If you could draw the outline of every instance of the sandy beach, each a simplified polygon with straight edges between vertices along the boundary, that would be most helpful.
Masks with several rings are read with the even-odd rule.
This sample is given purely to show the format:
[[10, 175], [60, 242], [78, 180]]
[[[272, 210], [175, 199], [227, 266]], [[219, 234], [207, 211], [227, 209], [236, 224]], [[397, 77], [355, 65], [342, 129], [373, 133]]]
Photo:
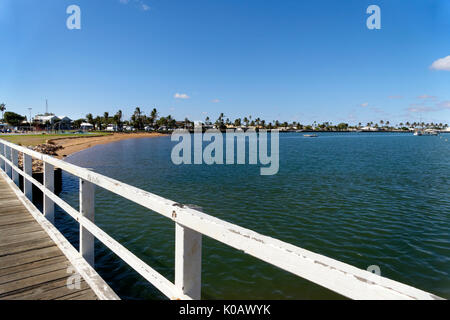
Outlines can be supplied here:
[[66, 157], [74, 153], [99, 145], [106, 144], [118, 141], [130, 139], [143, 138], [157, 137], [164, 136], [164, 134], [156, 133], [116, 133], [104, 136], [82, 137], [75, 137], [59, 139], [50, 140], [50, 142], [54, 144], [62, 147], [62, 149], [57, 152], [57, 157], [62, 158]]

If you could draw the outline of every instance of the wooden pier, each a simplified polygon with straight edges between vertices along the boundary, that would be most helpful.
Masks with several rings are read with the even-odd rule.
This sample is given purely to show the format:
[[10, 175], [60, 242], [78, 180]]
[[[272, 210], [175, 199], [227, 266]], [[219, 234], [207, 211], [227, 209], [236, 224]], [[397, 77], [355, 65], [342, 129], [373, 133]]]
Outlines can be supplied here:
[[4, 178], [0, 176], [0, 299], [39, 300], [98, 300], [97, 296], [84, 279], [80, 278], [77, 286], [74, 282], [77, 277], [73, 277], [74, 268], [66, 257], [43, 228], [33, 217], [18, 198]]
[[[95, 239], [114, 253], [168, 298], [174, 300], [201, 300], [202, 237], [206, 236], [298, 276], [352, 299], [436, 300], [441, 298], [433, 294], [287, 243], [216, 218], [181, 204], [88, 170], [0, 139], [0, 299], [84, 299], [119, 300], [117, 296], [95, 270]], [[140, 205], [173, 221], [175, 240], [175, 282], [170, 281], [106, 233], [95, 222], [95, 188], [101, 188]], [[75, 209], [56, 194], [54, 186], [54, 168], [59, 168], [79, 179], [79, 209]], [[54, 225], [55, 204], [79, 224], [79, 250], [75, 249]], [[32, 158], [44, 162], [44, 178], [42, 184], [33, 177]], [[39, 211], [33, 204], [33, 185], [43, 192], [43, 211]], [[80, 286], [74, 289], [72, 283], [77, 275]], [[23, 157], [23, 168], [18, 168], [18, 156]], [[24, 178], [23, 191], [19, 188], [20, 176]]]

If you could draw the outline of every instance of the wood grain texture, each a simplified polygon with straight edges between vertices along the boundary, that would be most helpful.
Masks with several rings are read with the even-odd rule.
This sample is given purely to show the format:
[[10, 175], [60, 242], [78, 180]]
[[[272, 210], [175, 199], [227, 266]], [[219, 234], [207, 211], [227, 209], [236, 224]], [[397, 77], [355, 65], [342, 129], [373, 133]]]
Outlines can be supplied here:
[[[74, 269], [69, 261], [44, 230], [36, 221], [20, 201], [2, 177], [0, 177], [0, 300], [98, 300], [94, 292], [84, 280], [74, 274]], [[79, 286], [67, 286], [74, 283], [73, 279], [79, 279]]]

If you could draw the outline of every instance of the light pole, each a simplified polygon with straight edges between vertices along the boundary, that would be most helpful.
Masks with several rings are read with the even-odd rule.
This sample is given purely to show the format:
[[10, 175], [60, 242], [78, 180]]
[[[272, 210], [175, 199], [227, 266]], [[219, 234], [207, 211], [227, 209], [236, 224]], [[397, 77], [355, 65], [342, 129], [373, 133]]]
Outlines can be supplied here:
[[31, 123], [32, 121], [31, 114], [32, 108], [28, 108], [29, 112], [29, 117], [30, 115], [29, 119], [30, 133], [32, 131], [32, 127]]

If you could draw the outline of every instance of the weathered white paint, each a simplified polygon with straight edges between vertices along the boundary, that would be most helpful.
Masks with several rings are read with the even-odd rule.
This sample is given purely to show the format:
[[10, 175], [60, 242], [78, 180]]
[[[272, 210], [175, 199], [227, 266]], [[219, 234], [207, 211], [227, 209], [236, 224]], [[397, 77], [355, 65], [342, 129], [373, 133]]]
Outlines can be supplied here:
[[14, 168], [18, 166], [18, 151], [14, 149], [12, 149], [10, 150], [12, 165], [13, 163], [12, 170], [12, 179], [16, 185], [19, 185], [19, 175], [17, 171]]
[[202, 250], [202, 236], [200, 233], [176, 223], [175, 246], [175, 284], [184, 294], [189, 296], [193, 299], [197, 300], [201, 300], [201, 266], [202, 258], [201, 254]]
[[[80, 178], [79, 182], [80, 210], [80, 214], [87, 219], [94, 223], [95, 219], [95, 185]], [[85, 228], [80, 224], [80, 229], [79, 233], [80, 239], [80, 253], [89, 264], [93, 267], [95, 266], [94, 262], [95, 258], [94, 241], [94, 236]]]
[[[44, 185], [49, 191], [54, 192], [54, 166], [48, 163], [44, 162]], [[53, 225], [54, 223], [54, 215], [55, 209], [53, 201], [44, 193], [44, 197], [43, 210], [44, 215]]]
[[[32, 176], [32, 157], [26, 154], [23, 154], [23, 161], [24, 167], [23, 171], [29, 175]], [[32, 184], [29, 180], [24, 178], [24, 193], [27, 198], [32, 201]]]
[[[352, 299], [439, 299], [439, 297], [416, 288], [373, 274], [369, 272], [269, 237], [264, 236], [252, 231], [226, 222], [158, 196], [88, 170], [7, 142], [2, 142], [7, 145], [43, 161], [58, 167], [84, 180], [92, 183], [172, 219], [179, 225], [212, 238], [276, 266], [327, 288]], [[180, 299], [193, 298], [184, 295], [182, 291], [105, 233], [93, 223], [51, 192], [45, 187], [37, 185], [43, 192], [122, 259], [167, 296], [173, 299]], [[27, 177], [34, 184], [38, 183], [33, 178]]]
[[[1, 142], [0, 144], [0, 156], [4, 156], [5, 154], [5, 147]], [[2, 170], [6, 172], [5, 167], [5, 163], [3, 159], [0, 159], [0, 170]]]
[[100, 276], [82, 257], [80, 254], [60, 232], [50, 223], [34, 205], [21, 191], [12, 181], [7, 179], [8, 176], [0, 170], [0, 177], [4, 178], [15, 193], [20, 201], [21, 201], [33, 217], [41, 226], [60, 249], [76, 270], [87, 283], [100, 300], [121, 300], [104, 280]]
[[11, 148], [5, 145], [4, 149], [5, 154], [4, 162], [5, 160], [5, 172], [11, 179], [12, 175], [12, 170], [11, 166], [5, 159], [10, 160], [11, 160]]
[[168, 297], [175, 301], [180, 299], [187, 300], [192, 299], [188, 296], [183, 294], [175, 285], [149, 266], [104, 232], [88, 219], [82, 217], [80, 213], [52, 192], [44, 187], [43, 185], [33, 178], [24, 173], [22, 170], [18, 169], [20, 174], [24, 175], [29, 180], [56, 204], [90, 232], [100, 241], [142, 276]]

